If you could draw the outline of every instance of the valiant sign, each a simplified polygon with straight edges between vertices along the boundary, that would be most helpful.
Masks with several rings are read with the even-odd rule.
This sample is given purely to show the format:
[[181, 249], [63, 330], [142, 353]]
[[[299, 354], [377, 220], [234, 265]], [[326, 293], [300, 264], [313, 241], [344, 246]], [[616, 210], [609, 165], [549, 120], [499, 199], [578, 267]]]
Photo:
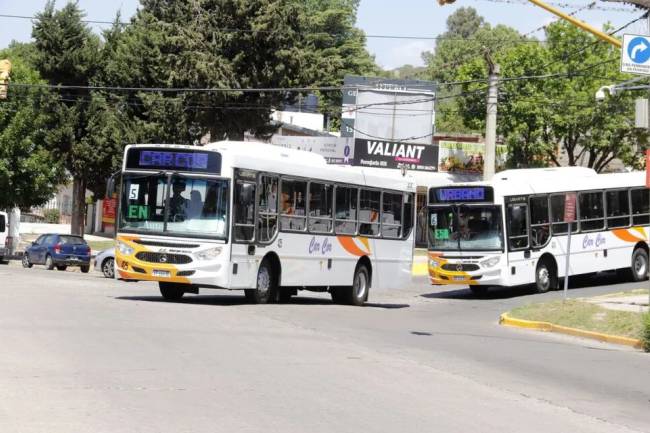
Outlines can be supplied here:
[[354, 165], [383, 168], [397, 168], [401, 165], [405, 165], [407, 169], [421, 171], [437, 171], [438, 151], [438, 147], [433, 145], [418, 144], [398, 142], [392, 142], [355, 138]]

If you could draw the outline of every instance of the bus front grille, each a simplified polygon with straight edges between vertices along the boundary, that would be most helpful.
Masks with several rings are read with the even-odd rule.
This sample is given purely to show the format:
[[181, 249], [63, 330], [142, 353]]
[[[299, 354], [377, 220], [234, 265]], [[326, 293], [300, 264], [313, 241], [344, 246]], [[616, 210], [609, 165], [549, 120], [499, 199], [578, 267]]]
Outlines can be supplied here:
[[140, 252], [136, 254], [136, 258], [142, 261], [150, 263], [173, 264], [187, 264], [192, 262], [192, 258], [186, 255], [176, 254], [172, 254], [153, 252]]
[[478, 265], [474, 264], [463, 264], [457, 263], [455, 264], [447, 263], [443, 265], [442, 264], [442, 269], [448, 271], [467, 272], [476, 271], [480, 269]]

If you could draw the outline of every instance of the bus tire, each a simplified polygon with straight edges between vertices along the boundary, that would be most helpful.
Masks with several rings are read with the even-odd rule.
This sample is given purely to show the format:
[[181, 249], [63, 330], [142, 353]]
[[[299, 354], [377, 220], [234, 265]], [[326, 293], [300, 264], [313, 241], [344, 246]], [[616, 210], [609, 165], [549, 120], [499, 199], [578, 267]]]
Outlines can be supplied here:
[[268, 260], [263, 260], [258, 270], [256, 285], [256, 289], [246, 289], [245, 294], [247, 301], [254, 304], [265, 304], [273, 302], [278, 293], [272, 268]]
[[179, 301], [184, 295], [185, 291], [182, 284], [163, 282], [159, 282], [159, 286], [160, 292], [165, 301]]
[[634, 250], [632, 255], [631, 266], [631, 272], [633, 280], [636, 282], [644, 281], [648, 279], [649, 265], [648, 256], [648, 252], [644, 249], [639, 247]]
[[546, 293], [551, 289], [557, 287], [557, 273], [556, 268], [552, 265], [551, 260], [543, 258], [539, 260], [537, 265], [535, 275], [535, 279], [536, 291], [539, 293]]
[[348, 289], [347, 304], [358, 306], [363, 306], [367, 300], [370, 287], [370, 274], [365, 264], [359, 264], [356, 269], [353, 280], [353, 285]]
[[478, 297], [482, 297], [486, 295], [489, 287], [484, 285], [470, 285], [469, 288], [473, 294], [473, 295]]

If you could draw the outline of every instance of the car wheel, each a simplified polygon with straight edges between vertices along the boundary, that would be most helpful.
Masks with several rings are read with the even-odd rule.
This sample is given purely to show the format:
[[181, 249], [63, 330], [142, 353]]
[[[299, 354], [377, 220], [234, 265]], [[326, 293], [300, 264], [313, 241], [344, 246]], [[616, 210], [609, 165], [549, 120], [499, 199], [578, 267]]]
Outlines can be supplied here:
[[159, 282], [159, 286], [160, 292], [163, 298], [167, 301], [179, 301], [183, 297], [185, 292], [182, 284], [163, 282]]
[[27, 254], [24, 254], [22, 258], [22, 266], [25, 268], [32, 268], [33, 266], [33, 265], [29, 260], [29, 258]]
[[537, 266], [536, 270], [535, 279], [536, 289], [538, 293], [543, 293], [547, 292], [552, 288], [556, 287], [557, 280], [557, 276], [555, 271], [553, 267], [549, 265], [548, 260], [540, 260]]
[[634, 250], [632, 257], [631, 270], [632, 276], [634, 281], [637, 282], [643, 281], [648, 279], [649, 264], [648, 263], [648, 254], [643, 248], [638, 248]]
[[49, 255], [47, 255], [46, 258], [45, 262], [45, 266], [47, 270], [53, 270], [55, 265], [54, 264], [53, 258]]
[[57, 270], [61, 271], [65, 271], [67, 268], [67, 266], [65, 265], [60, 265], [56, 266]]
[[277, 294], [277, 290], [275, 286], [275, 281], [273, 273], [268, 261], [264, 260], [261, 264], [258, 271], [257, 282], [257, 287], [254, 289], [249, 289], [245, 290], [245, 295], [248, 302], [256, 304], [264, 304], [273, 302]]
[[80, 269], [82, 273], [88, 273], [90, 269], [90, 265], [83, 265], [79, 267], [81, 268]]
[[114, 258], [108, 258], [103, 261], [102, 266], [102, 271], [103, 275], [107, 278], [113, 279], [115, 275]]

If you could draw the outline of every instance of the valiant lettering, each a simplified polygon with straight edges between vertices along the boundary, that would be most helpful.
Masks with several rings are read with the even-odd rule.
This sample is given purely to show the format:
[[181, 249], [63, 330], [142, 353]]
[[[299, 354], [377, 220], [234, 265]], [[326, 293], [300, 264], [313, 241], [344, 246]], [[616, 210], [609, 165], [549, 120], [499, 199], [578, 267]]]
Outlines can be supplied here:
[[420, 160], [425, 147], [421, 145], [413, 145], [402, 143], [394, 143], [375, 141], [368, 141], [367, 143], [369, 155], [379, 155], [389, 157], [414, 159], [415, 160]]

